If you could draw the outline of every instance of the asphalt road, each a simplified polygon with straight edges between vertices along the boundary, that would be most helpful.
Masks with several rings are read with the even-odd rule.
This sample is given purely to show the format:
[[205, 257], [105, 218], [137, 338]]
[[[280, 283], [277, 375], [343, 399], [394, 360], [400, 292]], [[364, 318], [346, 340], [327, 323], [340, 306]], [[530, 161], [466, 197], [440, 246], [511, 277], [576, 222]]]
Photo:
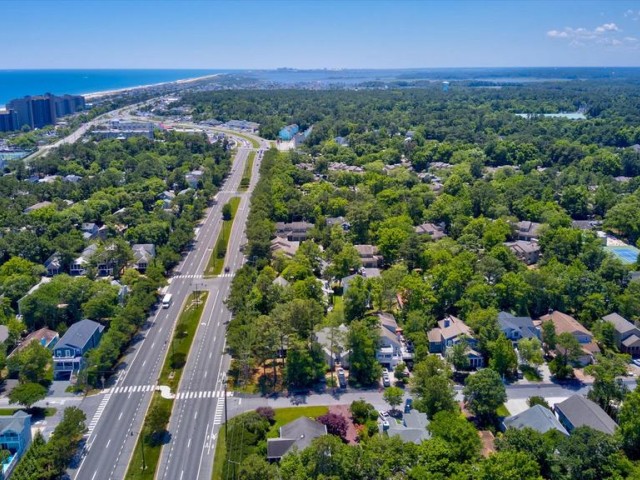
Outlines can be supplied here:
[[[239, 148], [232, 167], [232, 171], [218, 195], [218, 202], [208, 210], [198, 230], [194, 247], [174, 270], [168, 289], [173, 296], [173, 302], [169, 309], [158, 309], [149, 319], [138, 340], [129, 351], [116, 381], [103, 395], [95, 416], [88, 421], [90, 431], [84, 453], [78, 467], [69, 471], [72, 478], [94, 480], [123, 479], [139, 433], [171, 339], [174, 326], [183, 304], [192, 291], [205, 288], [210, 291], [202, 323], [198, 331], [182, 379], [179, 391], [214, 392], [221, 365], [224, 342], [224, 329], [221, 318], [225, 311], [223, 301], [230, 285], [231, 275], [203, 281], [202, 275], [221, 226], [222, 207], [239, 185], [249, 148]], [[238, 253], [248, 208], [249, 190], [242, 197], [231, 236], [229, 248], [229, 266], [234, 270], [241, 265], [242, 258]], [[193, 409], [177, 401], [172, 418], [172, 424], [169, 429], [173, 440], [162, 452], [169, 451], [175, 443], [173, 439], [181, 434], [179, 419], [185, 408]], [[203, 432], [207, 422], [202, 423], [208, 412], [203, 411], [196, 424]], [[253, 185], [257, 176], [257, 167], [259, 162], [255, 161]], [[215, 399], [209, 398], [209, 402], [215, 405]]]

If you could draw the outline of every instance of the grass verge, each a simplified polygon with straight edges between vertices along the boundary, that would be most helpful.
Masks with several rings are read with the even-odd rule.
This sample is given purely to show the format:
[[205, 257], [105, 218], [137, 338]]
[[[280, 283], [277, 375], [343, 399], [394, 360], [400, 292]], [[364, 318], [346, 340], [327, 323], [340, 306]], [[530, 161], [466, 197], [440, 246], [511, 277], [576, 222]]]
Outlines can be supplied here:
[[256, 153], [255, 151], [251, 151], [248, 156], [243, 173], [243, 174], [238, 191], [246, 191], [249, 186], [251, 178], [251, 174]]
[[500, 417], [509, 417], [510, 415], [510, 413], [506, 406], [503, 404], [496, 409], [496, 414]]
[[[155, 475], [162, 448], [162, 443], [152, 444], [145, 440], [147, 436], [143, 431], [138, 437], [135, 449], [132, 456], [125, 478], [125, 480], [153, 480]], [[154, 393], [148, 412], [157, 409], [161, 409], [168, 422], [173, 405], [173, 400], [162, 398], [160, 393]], [[144, 419], [146, 424], [148, 419]]]
[[44, 418], [53, 416], [57, 412], [56, 408], [49, 407], [45, 408], [35, 407], [30, 408], [32, 409], [18, 408], [0, 408], [0, 415], [5, 416], [9, 416], [13, 415], [16, 411], [21, 410], [25, 411], [25, 410], [35, 418]]
[[174, 393], [179, 384], [183, 369], [201, 317], [208, 296], [208, 292], [193, 292], [187, 299], [179, 318], [174, 333], [169, 353], [166, 358], [160, 375], [159, 382], [160, 385], [168, 385]]
[[259, 142], [251, 137], [235, 132], [233, 132], [233, 136], [241, 137], [242, 138], [250, 142], [253, 148], [259, 148], [260, 146]]
[[[294, 407], [275, 409], [275, 422], [267, 434], [267, 438], [273, 438], [278, 437], [281, 426], [303, 416], [314, 418], [314, 419], [328, 412], [328, 407], [324, 406], [309, 406], [307, 407]], [[215, 452], [212, 475], [212, 480], [223, 480], [223, 472], [224, 462], [227, 452], [226, 439], [224, 425], [222, 425], [219, 431]]]
[[222, 272], [228, 244], [233, 224], [240, 201], [240, 197], [234, 197], [229, 200], [229, 204], [231, 205], [231, 219], [223, 221], [222, 229], [217, 239], [213, 250], [211, 254], [206, 268], [204, 274], [207, 277], [218, 275]]

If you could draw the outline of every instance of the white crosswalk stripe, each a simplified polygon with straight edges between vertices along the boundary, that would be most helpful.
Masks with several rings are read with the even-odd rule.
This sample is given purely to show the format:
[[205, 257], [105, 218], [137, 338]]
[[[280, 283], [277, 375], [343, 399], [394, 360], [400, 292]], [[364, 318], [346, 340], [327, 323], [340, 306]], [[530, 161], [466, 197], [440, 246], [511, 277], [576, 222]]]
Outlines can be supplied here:
[[214, 416], [214, 425], [218, 425], [222, 423], [222, 416], [224, 405], [224, 399], [222, 398], [218, 398], [218, 399]]
[[[219, 398], [224, 396], [223, 391], [195, 391], [179, 392], [175, 395], [176, 400], [189, 400], [193, 399], [214, 398]], [[234, 392], [227, 392], [227, 397], [232, 397]]]

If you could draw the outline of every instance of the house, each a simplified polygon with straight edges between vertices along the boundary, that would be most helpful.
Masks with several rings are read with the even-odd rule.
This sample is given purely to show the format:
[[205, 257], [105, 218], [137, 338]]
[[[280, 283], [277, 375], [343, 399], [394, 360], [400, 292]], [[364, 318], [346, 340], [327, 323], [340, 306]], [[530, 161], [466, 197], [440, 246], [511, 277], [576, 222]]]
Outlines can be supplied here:
[[382, 366], [393, 370], [400, 363], [413, 360], [413, 350], [403, 337], [403, 331], [398, 325], [393, 315], [385, 313], [378, 314], [379, 322], [379, 337], [378, 346], [376, 352], [376, 359]]
[[77, 175], [71, 174], [70, 174], [63, 177], [63, 181], [70, 183], [78, 183], [81, 179], [82, 181], [82, 177]]
[[343, 294], [346, 293], [352, 281], [357, 277], [362, 277], [363, 279], [381, 277], [380, 269], [376, 268], [360, 268], [358, 272], [356, 273], [342, 278], [341, 281], [343, 292]]
[[429, 421], [426, 414], [413, 409], [411, 409], [409, 413], [404, 413], [402, 424], [397, 423], [396, 421], [390, 422], [389, 428], [387, 431], [389, 436], [396, 436], [406, 443], [411, 442], [417, 444], [423, 443], [422, 441], [430, 439], [431, 435], [427, 428], [429, 424]]
[[505, 418], [502, 424], [502, 429], [513, 428], [517, 429], [530, 428], [540, 433], [544, 433], [550, 430], [556, 430], [567, 436], [568, 433], [564, 426], [560, 423], [552, 411], [541, 405], [534, 405], [534, 406], [518, 414]]
[[554, 311], [541, 317], [542, 322], [552, 321], [555, 327], [556, 334], [569, 333], [575, 337], [581, 345], [583, 354], [578, 360], [577, 363], [582, 366], [592, 363], [595, 354], [601, 351], [593, 339], [593, 334], [570, 315], [558, 311]]
[[517, 240], [527, 241], [531, 241], [538, 238], [540, 233], [541, 224], [529, 221], [520, 221], [515, 225], [516, 229], [515, 234]]
[[272, 284], [279, 286], [283, 288], [286, 288], [290, 286], [290, 282], [285, 279], [285, 278], [281, 276], [278, 276], [273, 280]]
[[118, 288], [118, 301], [119, 305], [123, 305], [126, 297], [128, 295], [129, 291], [129, 287], [127, 285], [120, 283], [117, 279], [116, 281], [115, 279], [110, 281], [110, 285], [111, 285]]
[[61, 257], [59, 253], [56, 252], [49, 257], [44, 263], [44, 266], [47, 272], [47, 276], [51, 277], [60, 274], [62, 269]]
[[166, 209], [171, 209], [173, 200], [174, 200], [176, 195], [175, 194], [172, 190], [168, 190], [170, 191], [163, 191], [163, 192], [159, 194], [157, 198], [162, 202], [162, 205], [163, 209], [168, 210]]
[[515, 348], [517, 348], [519, 340], [533, 338], [541, 339], [541, 335], [539, 330], [535, 326], [532, 319], [529, 317], [516, 317], [509, 313], [503, 311], [498, 314], [498, 323], [501, 330], [503, 332], [507, 339], [511, 340]]
[[284, 237], [277, 236], [277, 237], [271, 240], [271, 245], [270, 250], [272, 255], [280, 253], [288, 257], [293, 257], [299, 248], [300, 242], [296, 241], [290, 241]]
[[467, 355], [470, 368], [479, 368], [484, 366], [484, 358], [474, 349], [477, 344], [477, 340], [472, 335], [472, 330], [463, 321], [456, 317], [449, 315], [438, 322], [438, 326], [428, 332], [429, 346], [430, 353], [436, 353], [445, 354], [447, 349], [459, 343], [464, 340], [468, 344]]
[[330, 229], [331, 229], [336, 225], [340, 225], [343, 231], [349, 231], [351, 226], [349, 222], [347, 222], [345, 218], [341, 216], [337, 217], [330, 217], [326, 218], [326, 226]]
[[83, 250], [80, 256], [74, 259], [70, 267], [70, 274], [73, 276], [85, 275], [90, 262], [91, 257], [97, 252], [98, 248], [97, 244], [91, 244]]
[[334, 138], [334, 142], [341, 146], [346, 147], [350, 146], [349, 145], [348, 141], [346, 138], [339, 136], [335, 137]]
[[154, 244], [132, 244], [133, 260], [133, 264], [134, 268], [141, 272], [145, 272], [153, 258], [154, 258], [156, 253]]
[[7, 326], [5, 325], [0, 325], [0, 343], [4, 343], [9, 337], [9, 330]]
[[288, 141], [292, 140], [295, 135], [299, 132], [299, 126], [296, 124], [292, 124], [282, 128], [279, 132], [278, 136], [280, 140], [287, 141]]
[[31, 206], [24, 209], [23, 213], [27, 214], [28, 213], [44, 208], [49, 207], [54, 205], [52, 202], [48, 201], [44, 201], [35, 204]]
[[342, 324], [336, 328], [327, 327], [322, 329], [315, 333], [316, 342], [320, 345], [324, 354], [324, 359], [331, 370], [336, 364], [348, 369], [349, 363], [350, 350], [347, 347], [347, 337], [349, 329], [346, 325]]
[[204, 174], [202, 170], [197, 169], [185, 174], [185, 180], [188, 185], [193, 189], [197, 189], [201, 181]]
[[82, 234], [84, 239], [88, 241], [93, 240], [99, 238], [105, 240], [108, 228], [105, 226], [100, 227], [94, 223], [82, 223], [81, 228]]
[[31, 415], [21, 410], [17, 410], [12, 415], [0, 416], [0, 450], [7, 450], [11, 456], [7, 460], [3, 462], [0, 478], [8, 478], [22, 456], [29, 446], [32, 440], [31, 429]]
[[9, 357], [22, 350], [33, 342], [39, 342], [43, 346], [52, 350], [58, 341], [59, 337], [58, 333], [45, 327], [40, 329], [33, 332], [28, 335], [21, 341], [18, 344], [8, 356]]
[[280, 427], [279, 438], [271, 438], [267, 439], [267, 459], [271, 461], [275, 461], [279, 460], [289, 452], [293, 450], [301, 451], [308, 447], [314, 439], [327, 434], [327, 427], [324, 425], [308, 417], [301, 417]]
[[596, 220], [572, 220], [572, 227], [577, 229], [591, 231], [589, 230], [594, 230], [602, 226], [602, 221]]
[[101, 324], [88, 319], [84, 319], [71, 325], [63, 336], [57, 343], [53, 349], [54, 375], [56, 377], [77, 373], [84, 367], [84, 356], [86, 352], [94, 348], [99, 344], [104, 328]]
[[358, 253], [363, 267], [368, 268], [377, 268], [381, 266], [383, 258], [378, 252], [378, 248], [376, 246], [367, 244], [362, 244], [360, 245], [354, 245], [354, 247]]
[[629, 354], [633, 356], [640, 356], [640, 329], [632, 323], [617, 313], [613, 313], [603, 317], [603, 320], [613, 325], [614, 329], [614, 336], [617, 347], [621, 352]]
[[540, 247], [537, 242], [533, 241], [518, 240], [513, 242], [505, 242], [504, 245], [512, 251], [517, 258], [528, 265], [532, 265], [538, 262], [540, 255]]
[[444, 232], [444, 228], [438, 225], [431, 223], [424, 223], [419, 225], [414, 228], [415, 233], [419, 235], [427, 234], [435, 241], [439, 240], [448, 236]]
[[276, 222], [276, 235], [280, 237], [286, 237], [290, 241], [303, 241], [307, 239], [308, 233], [314, 226], [314, 224], [303, 221], [297, 222]]
[[581, 395], [574, 395], [561, 402], [556, 404], [554, 408], [560, 422], [570, 434], [576, 428], [583, 426], [587, 426], [604, 433], [612, 435], [615, 432], [617, 425], [606, 413], [601, 407], [592, 401]]

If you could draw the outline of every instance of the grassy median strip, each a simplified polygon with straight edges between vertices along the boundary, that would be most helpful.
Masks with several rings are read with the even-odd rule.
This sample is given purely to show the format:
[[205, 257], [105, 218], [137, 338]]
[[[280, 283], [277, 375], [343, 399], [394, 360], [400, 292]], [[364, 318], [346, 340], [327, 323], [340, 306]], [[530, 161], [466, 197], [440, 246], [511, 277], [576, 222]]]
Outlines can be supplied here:
[[[218, 275], [222, 272], [228, 244], [234, 220], [240, 201], [240, 197], [232, 197], [228, 203], [230, 211], [230, 219], [223, 221], [222, 229], [216, 241], [215, 245], [204, 273], [205, 277], [208, 277]], [[226, 204], [223, 213], [227, 207]]]
[[143, 431], [138, 437], [135, 449], [132, 456], [125, 478], [125, 480], [153, 480], [155, 475], [163, 444], [167, 434], [166, 430], [173, 406], [173, 400], [162, 398], [160, 393], [155, 393], [146, 416]]
[[180, 380], [186, 360], [198, 326], [208, 295], [208, 291], [194, 292], [188, 297], [176, 325], [173, 338], [159, 378], [159, 385], [168, 385], [174, 393], [180, 381]]
[[258, 148], [260, 147], [260, 143], [258, 141], [251, 137], [235, 132], [233, 132], [232, 136], [235, 136], [240, 137], [250, 142], [253, 148]]
[[255, 151], [251, 151], [248, 156], [239, 188], [239, 191], [246, 191], [250, 184], [251, 174], [256, 153]]

